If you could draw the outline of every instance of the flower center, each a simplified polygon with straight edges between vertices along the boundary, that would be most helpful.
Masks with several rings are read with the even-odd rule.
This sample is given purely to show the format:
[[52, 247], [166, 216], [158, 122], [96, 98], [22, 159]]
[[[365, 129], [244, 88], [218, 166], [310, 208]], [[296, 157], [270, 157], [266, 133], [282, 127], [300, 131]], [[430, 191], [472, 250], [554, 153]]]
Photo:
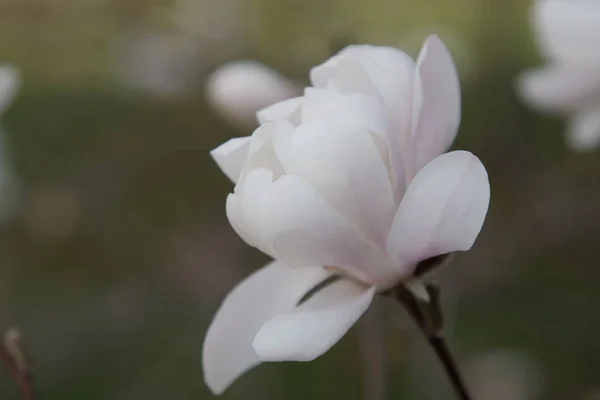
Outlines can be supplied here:
[[325, 265], [323, 268], [328, 271], [342, 276], [342, 277], [360, 285], [371, 286], [373, 285], [365, 275], [359, 271], [349, 271], [348, 269], [335, 266]]

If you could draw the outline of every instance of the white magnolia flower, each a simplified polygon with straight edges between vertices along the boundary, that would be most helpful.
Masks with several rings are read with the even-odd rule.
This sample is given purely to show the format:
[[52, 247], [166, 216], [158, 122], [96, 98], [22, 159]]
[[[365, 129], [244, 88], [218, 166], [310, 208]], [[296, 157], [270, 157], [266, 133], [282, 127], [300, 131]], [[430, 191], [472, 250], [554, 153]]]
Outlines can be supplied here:
[[300, 95], [300, 89], [290, 80], [275, 70], [263, 64], [253, 61], [234, 61], [221, 66], [210, 76], [206, 89], [206, 96], [212, 107], [225, 118], [242, 128], [256, 127], [256, 112], [275, 103]]
[[[469, 249], [478, 235], [487, 212], [490, 194], [487, 173], [479, 159], [467, 151], [445, 152], [454, 140], [460, 120], [460, 94], [457, 73], [448, 51], [435, 35], [425, 42], [416, 63], [406, 54], [393, 48], [362, 45], [348, 47], [311, 71], [312, 86], [302, 96], [278, 103], [257, 113], [262, 125], [249, 137], [233, 139], [213, 150], [212, 155], [221, 168], [236, 184], [234, 192], [227, 197], [227, 215], [234, 229], [246, 242], [276, 259], [235, 287], [221, 305], [207, 333], [203, 351], [205, 380], [214, 393], [220, 393], [242, 373], [262, 361], [310, 361], [323, 354], [342, 337], [370, 305], [374, 295], [410, 279], [418, 262], [434, 256]], [[335, 273], [345, 277], [316, 291], [315, 287]]]
[[572, 149], [580, 151], [590, 150], [600, 145], [600, 45], [600, 0], [536, 0], [530, 11], [531, 22], [542, 56], [548, 60], [548, 65], [525, 73], [518, 79], [518, 88], [523, 98], [531, 105], [543, 111], [562, 114], [570, 116], [566, 134], [566, 142]]

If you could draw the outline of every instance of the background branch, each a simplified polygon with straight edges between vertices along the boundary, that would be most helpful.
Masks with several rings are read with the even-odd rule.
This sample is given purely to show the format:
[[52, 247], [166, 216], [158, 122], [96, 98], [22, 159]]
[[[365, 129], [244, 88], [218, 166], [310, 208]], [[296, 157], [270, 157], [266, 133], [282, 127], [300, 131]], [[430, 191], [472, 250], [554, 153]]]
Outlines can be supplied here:
[[21, 343], [21, 336], [18, 330], [12, 328], [5, 333], [0, 344], [0, 361], [4, 364], [11, 374], [16, 383], [21, 395], [24, 400], [35, 400], [36, 398], [33, 383], [33, 377], [29, 370], [24, 352]]

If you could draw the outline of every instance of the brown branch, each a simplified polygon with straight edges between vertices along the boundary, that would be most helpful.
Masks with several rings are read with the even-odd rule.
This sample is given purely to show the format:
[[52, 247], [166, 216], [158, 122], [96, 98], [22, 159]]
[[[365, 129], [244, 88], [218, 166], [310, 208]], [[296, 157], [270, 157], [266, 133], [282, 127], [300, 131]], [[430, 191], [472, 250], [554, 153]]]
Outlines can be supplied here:
[[36, 400], [33, 382], [33, 377], [29, 370], [24, 352], [21, 345], [21, 337], [19, 331], [13, 328], [7, 331], [0, 343], [0, 360], [7, 368], [13, 377], [22, 396], [23, 400]]

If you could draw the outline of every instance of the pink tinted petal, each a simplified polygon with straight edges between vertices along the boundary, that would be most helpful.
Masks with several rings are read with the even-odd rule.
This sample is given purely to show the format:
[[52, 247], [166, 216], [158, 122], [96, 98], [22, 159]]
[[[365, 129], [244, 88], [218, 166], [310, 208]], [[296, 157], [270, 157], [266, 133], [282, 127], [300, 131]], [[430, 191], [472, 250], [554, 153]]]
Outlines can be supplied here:
[[205, 337], [202, 354], [204, 378], [210, 389], [216, 394], [220, 394], [243, 373], [260, 363], [258, 356], [252, 347], [252, 343], [257, 333], [263, 324], [278, 315], [292, 311], [301, 297], [330, 274], [321, 267], [297, 269], [288, 266], [278, 261], [274, 261], [248, 277], [231, 290], [217, 311]]
[[311, 361], [323, 354], [340, 340], [364, 313], [372, 302], [375, 291], [375, 287], [367, 288], [347, 280], [341, 280], [323, 289], [302, 305], [288, 313], [278, 315], [267, 322], [261, 327], [253, 342], [253, 347], [262, 361]]
[[419, 172], [411, 183], [394, 219], [387, 245], [387, 249], [394, 261], [401, 265], [415, 265], [420, 261], [438, 255], [467, 250], [472, 246], [482, 227], [489, 206], [490, 188], [486, 170], [477, 157], [466, 151], [455, 151], [443, 155], [430, 162]]

